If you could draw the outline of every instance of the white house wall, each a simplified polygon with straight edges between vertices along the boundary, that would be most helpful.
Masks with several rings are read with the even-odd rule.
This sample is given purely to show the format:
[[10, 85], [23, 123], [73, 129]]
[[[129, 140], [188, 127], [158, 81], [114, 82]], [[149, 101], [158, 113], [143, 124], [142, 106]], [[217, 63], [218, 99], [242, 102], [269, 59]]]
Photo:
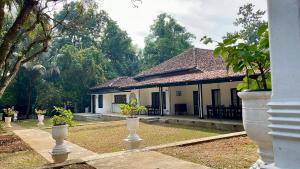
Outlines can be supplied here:
[[[186, 104], [187, 106], [187, 111], [188, 115], [194, 115], [193, 91], [198, 91], [198, 86], [196, 85], [188, 85], [186, 86], [180, 86], [170, 87], [169, 91], [171, 91], [170, 94], [171, 95], [170, 99], [171, 105], [170, 109], [171, 115], [174, 115], [175, 111], [175, 104]], [[236, 88], [237, 84], [241, 82], [227, 82], [225, 83], [221, 83], [203, 84], [202, 87], [203, 111], [204, 115], [207, 115], [207, 111], [206, 109], [207, 105], [212, 105], [212, 101], [211, 90], [216, 89], [220, 89], [221, 97], [221, 104], [225, 106], [229, 106], [231, 103], [231, 88]], [[176, 96], [176, 95], [177, 90], [181, 92], [181, 96]]]
[[[194, 115], [193, 96], [193, 91], [198, 91], [198, 85], [188, 85], [186, 86], [164, 87], [163, 90], [166, 94], [166, 109], [164, 109], [164, 115], [174, 115], [175, 111], [175, 104], [187, 104], [187, 110], [189, 115]], [[126, 100], [128, 104], [130, 95], [131, 92], [135, 93], [137, 100], [139, 105], [147, 106], [148, 105], [152, 105], [152, 92], [159, 92], [159, 87], [155, 88], [138, 89], [127, 92], [113, 93], [103, 94], [103, 108], [98, 108], [98, 94], [96, 94], [95, 101], [96, 113], [103, 113], [101, 114], [110, 113], [119, 113], [120, 111], [118, 104], [114, 104], [114, 95], [126, 95]], [[212, 105], [212, 101], [211, 90], [214, 89], [220, 89], [221, 97], [221, 104], [228, 107], [231, 103], [231, 88], [235, 88], [239, 82], [228, 82], [224, 83], [202, 84], [203, 107], [203, 111], [204, 115], [207, 115], [207, 111], [206, 109], [207, 105]], [[181, 96], [176, 96], [176, 91], [181, 91]]]
[[[140, 89], [140, 98], [141, 104], [139, 104], [145, 106], [149, 105], [152, 105], [152, 93], [155, 92], [159, 92], [159, 88], [158, 87], [156, 88], [152, 88]], [[164, 109], [164, 113], [165, 115], [169, 115], [170, 114], [170, 110], [169, 93], [169, 89], [168, 87], [164, 87], [163, 90], [166, 94], [166, 109]]]

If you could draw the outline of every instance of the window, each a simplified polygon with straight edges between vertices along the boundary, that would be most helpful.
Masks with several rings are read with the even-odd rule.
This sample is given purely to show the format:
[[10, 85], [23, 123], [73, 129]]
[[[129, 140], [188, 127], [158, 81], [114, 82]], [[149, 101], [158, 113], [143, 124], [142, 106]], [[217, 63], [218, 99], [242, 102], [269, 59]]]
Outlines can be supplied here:
[[182, 92], [180, 91], [176, 91], [176, 96], [182, 96]]
[[237, 92], [238, 92], [236, 88], [232, 88], [231, 91], [231, 105], [234, 106], [238, 106], [236, 107], [241, 106], [241, 99], [238, 97]]
[[126, 95], [115, 95], [114, 98], [114, 103], [117, 104], [126, 104], [127, 103], [126, 100]]
[[103, 108], [103, 95], [98, 95], [98, 108]]
[[212, 92], [212, 104], [213, 106], [217, 106], [221, 105], [221, 98], [220, 89], [213, 89]]

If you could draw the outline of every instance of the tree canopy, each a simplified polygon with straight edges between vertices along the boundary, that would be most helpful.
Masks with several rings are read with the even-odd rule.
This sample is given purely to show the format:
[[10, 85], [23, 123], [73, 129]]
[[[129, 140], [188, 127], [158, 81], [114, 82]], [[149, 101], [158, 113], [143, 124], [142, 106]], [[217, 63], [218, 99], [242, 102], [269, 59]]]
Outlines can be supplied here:
[[192, 41], [194, 40], [195, 36], [187, 31], [186, 28], [177, 23], [177, 21], [171, 16], [165, 13], [161, 13], [154, 22], [150, 29], [150, 33], [145, 39], [145, 47], [143, 53], [143, 58], [142, 62], [144, 70], [145, 69], [152, 67], [181, 53], [187, 49], [192, 47]]

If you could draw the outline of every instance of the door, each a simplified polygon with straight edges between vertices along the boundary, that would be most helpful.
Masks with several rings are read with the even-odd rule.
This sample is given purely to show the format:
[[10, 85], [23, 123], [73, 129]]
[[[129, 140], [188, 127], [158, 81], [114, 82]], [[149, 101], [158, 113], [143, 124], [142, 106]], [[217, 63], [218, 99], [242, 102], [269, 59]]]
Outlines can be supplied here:
[[[160, 101], [159, 92], [152, 92], [152, 107], [159, 108], [160, 105]], [[163, 109], [167, 108], [166, 107], [166, 95], [164, 91], [163, 93]]]
[[92, 113], [93, 113], [97, 112], [95, 110], [96, 107], [95, 100], [96, 102], [95, 95], [92, 95], [92, 102], [91, 100], [92, 104], [92, 108], [91, 109]]
[[220, 89], [213, 89], [212, 92], [212, 103], [213, 107], [221, 105], [221, 98]]
[[193, 91], [193, 101], [194, 113], [195, 117], [196, 115], [199, 116], [199, 102], [198, 91]]

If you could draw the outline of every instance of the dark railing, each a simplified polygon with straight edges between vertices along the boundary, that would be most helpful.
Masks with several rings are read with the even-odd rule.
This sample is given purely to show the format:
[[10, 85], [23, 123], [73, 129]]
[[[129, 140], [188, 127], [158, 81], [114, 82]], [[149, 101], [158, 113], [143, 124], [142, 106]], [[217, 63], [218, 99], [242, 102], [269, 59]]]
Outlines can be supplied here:
[[160, 115], [160, 111], [159, 107], [152, 106], [148, 105], [149, 106], [145, 106], [147, 110], [147, 114], [148, 116], [151, 115]]
[[242, 108], [237, 106], [231, 106], [227, 107], [220, 105], [221, 106], [216, 106], [208, 105], [207, 108], [207, 116], [208, 118], [221, 119], [226, 119], [241, 120], [242, 118]]

